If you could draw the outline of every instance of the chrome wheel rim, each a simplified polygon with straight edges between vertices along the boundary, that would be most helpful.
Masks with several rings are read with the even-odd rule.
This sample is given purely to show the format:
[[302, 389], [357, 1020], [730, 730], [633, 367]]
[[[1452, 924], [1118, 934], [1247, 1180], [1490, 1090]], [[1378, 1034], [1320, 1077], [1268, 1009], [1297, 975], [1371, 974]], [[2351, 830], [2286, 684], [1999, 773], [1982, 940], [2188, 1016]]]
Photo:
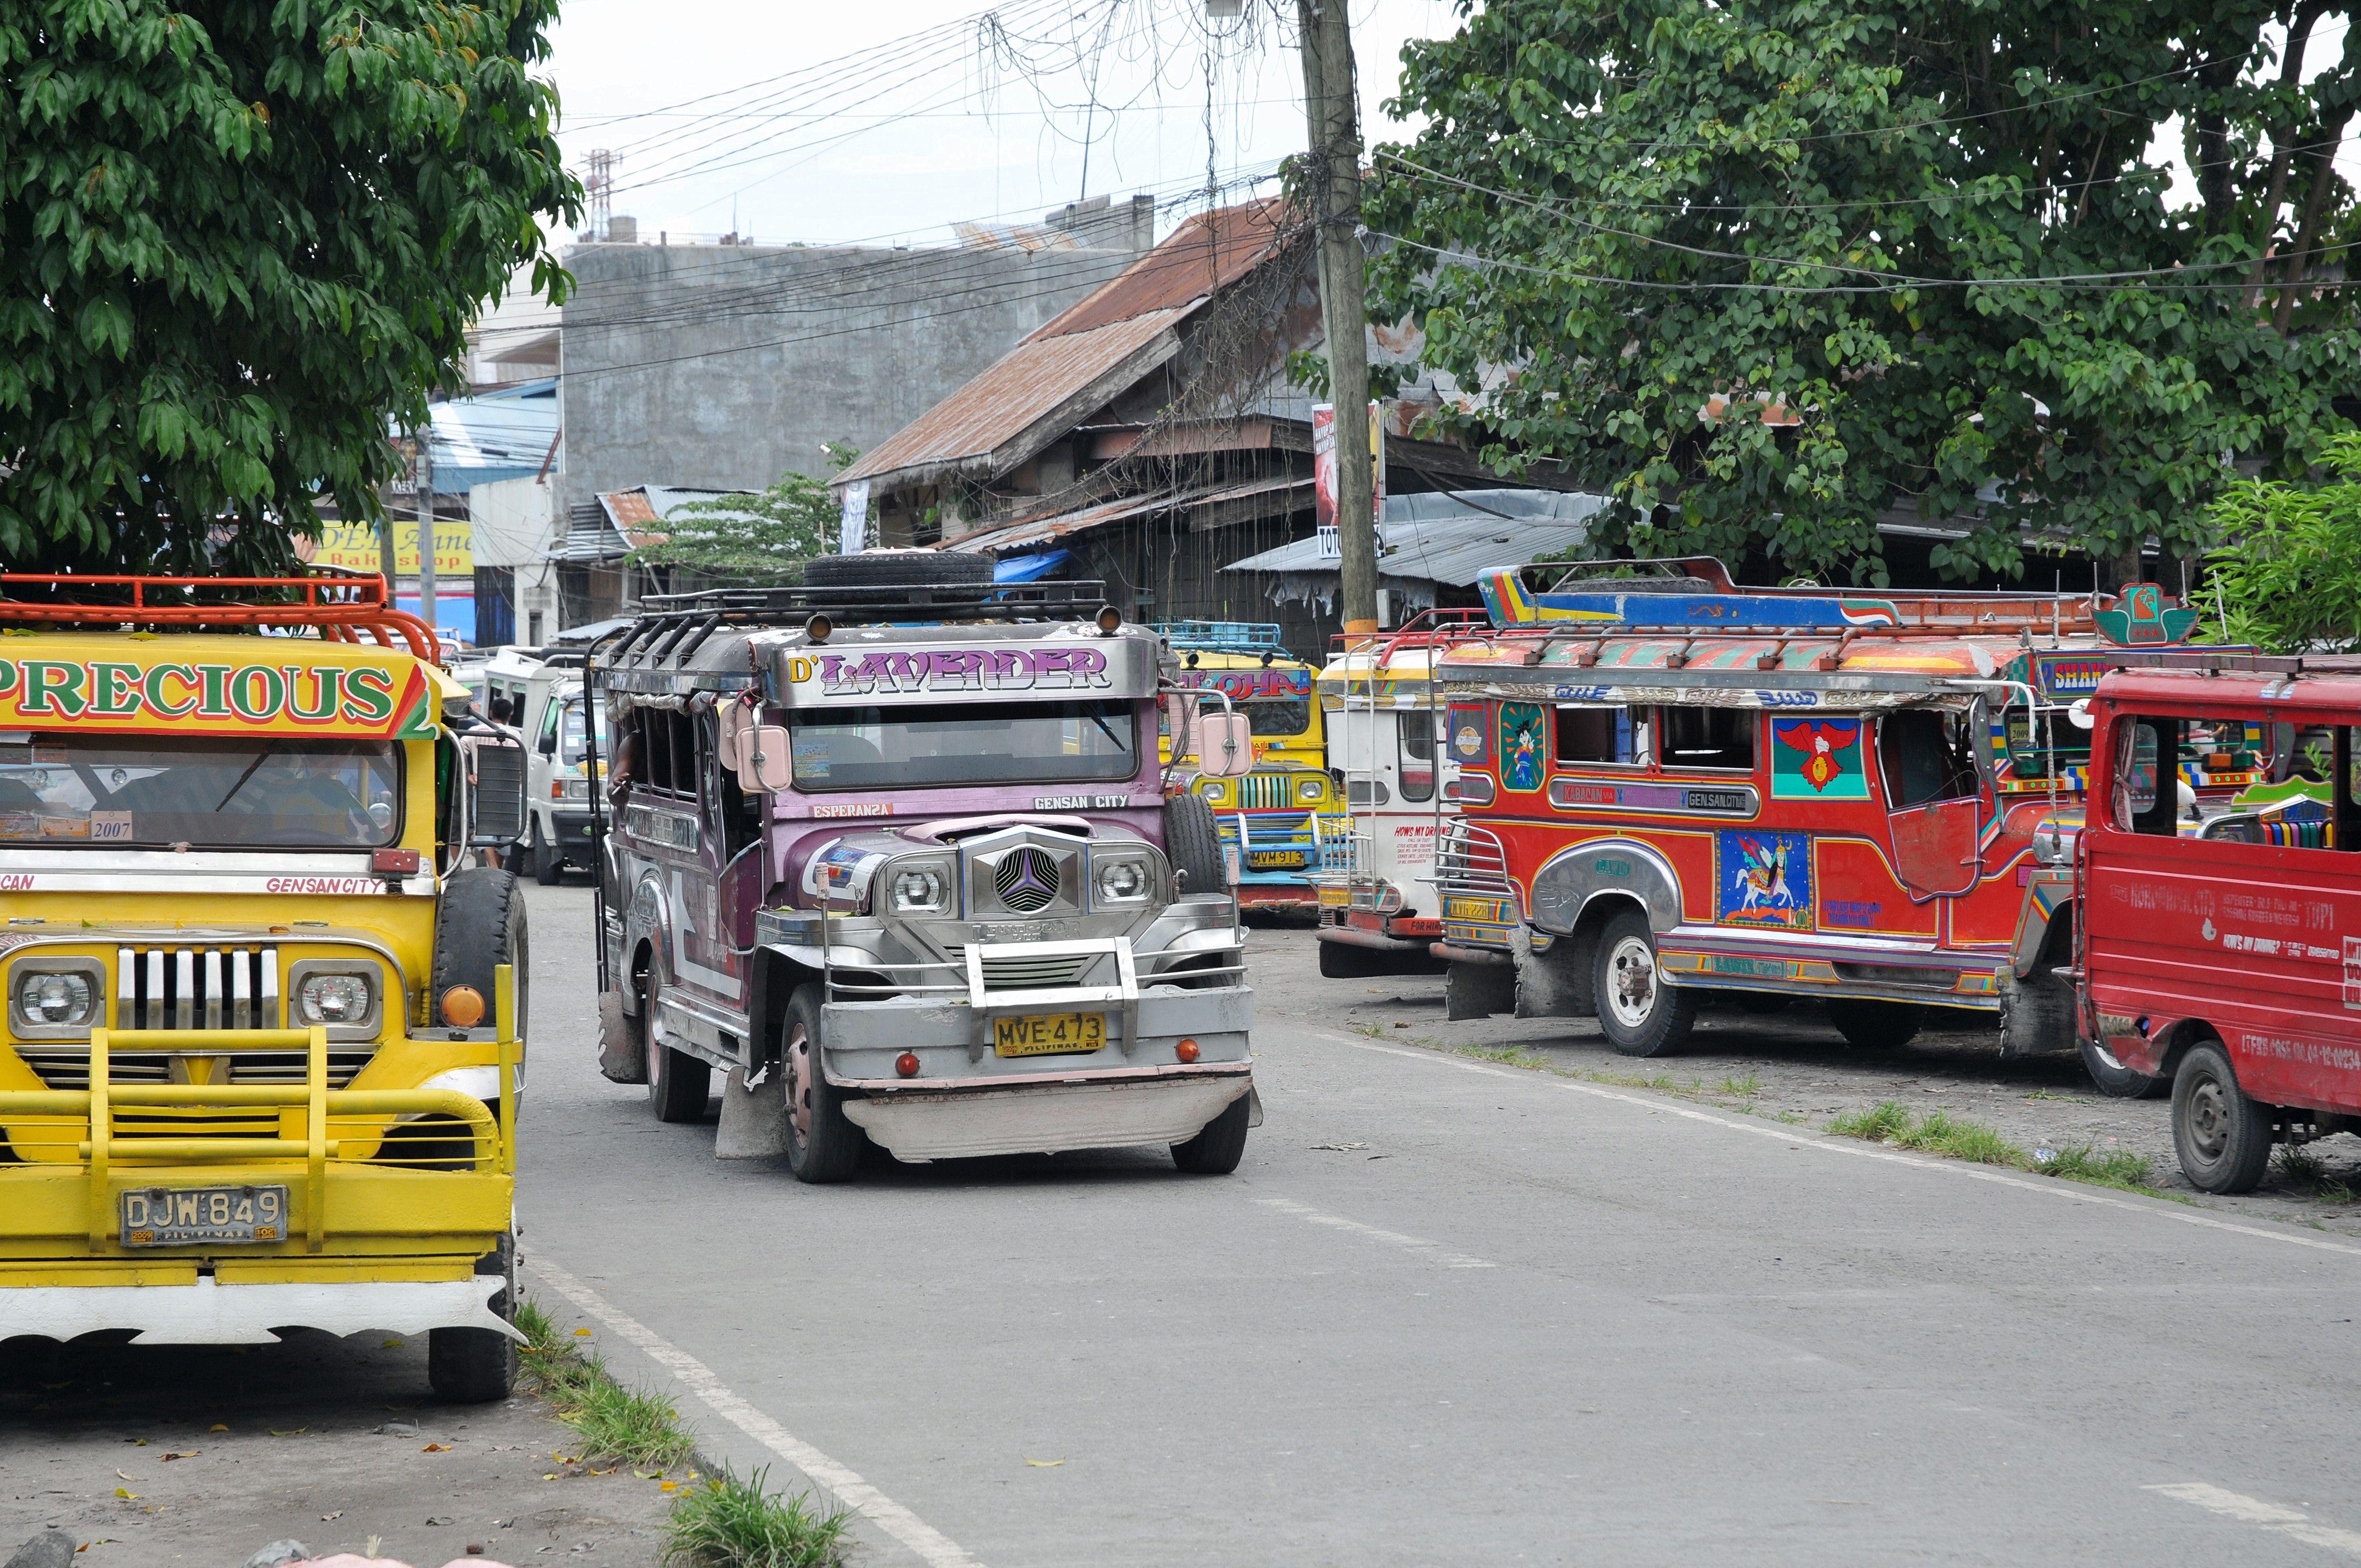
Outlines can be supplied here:
[[789, 1131], [794, 1146], [803, 1147], [808, 1140], [812, 1118], [811, 1088], [812, 1055], [809, 1036], [805, 1026], [799, 1022], [791, 1025], [783, 1049]]
[[1655, 959], [1651, 942], [1637, 936], [1621, 938], [1609, 952], [1608, 1004], [1616, 1023], [1629, 1029], [1642, 1029], [1652, 1017], [1657, 995]]

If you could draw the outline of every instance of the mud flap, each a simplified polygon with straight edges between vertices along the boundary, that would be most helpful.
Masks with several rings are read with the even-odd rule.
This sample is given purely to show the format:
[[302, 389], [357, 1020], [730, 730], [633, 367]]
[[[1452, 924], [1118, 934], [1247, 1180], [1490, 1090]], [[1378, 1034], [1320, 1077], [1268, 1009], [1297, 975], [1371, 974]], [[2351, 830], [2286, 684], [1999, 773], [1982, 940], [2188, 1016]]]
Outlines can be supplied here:
[[2004, 1060], [2077, 1050], [2076, 994], [2073, 988], [2050, 970], [2041, 969], [2011, 982], [2004, 997], [2000, 1055]]
[[1264, 1119], [1263, 1108], [1258, 1092], [1258, 1089], [1250, 1086], [1248, 1091], [1249, 1107], [1248, 1124], [1249, 1128], [1258, 1128], [1263, 1124]]
[[1446, 1018], [1453, 1022], [1515, 1012], [1516, 1002], [1516, 971], [1507, 964], [1453, 960], [1447, 966], [1445, 982]]
[[1514, 982], [1514, 1015], [1521, 1018], [1589, 1017], [1596, 1014], [1593, 960], [1597, 943], [1596, 933], [1559, 938], [1537, 951], [1527, 930], [1511, 932]]
[[620, 992], [610, 991], [600, 994], [598, 1008], [599, 1025], [599, 1071], [609, 1081], [631, 1084], [645, 1083], [647, 1065], [636, 1025], [623, 1014]]
[[787, 1151], [786, 1104], [784, 1092], [785, 1074], [773, 1063], [766, 1062], [758, 1067], [754, 1082], [750, 1087], [743, 1066], [731, 1067], [723, 1086], [715, 1154], [720, 1159], [749, 1159], [784, 1157]]

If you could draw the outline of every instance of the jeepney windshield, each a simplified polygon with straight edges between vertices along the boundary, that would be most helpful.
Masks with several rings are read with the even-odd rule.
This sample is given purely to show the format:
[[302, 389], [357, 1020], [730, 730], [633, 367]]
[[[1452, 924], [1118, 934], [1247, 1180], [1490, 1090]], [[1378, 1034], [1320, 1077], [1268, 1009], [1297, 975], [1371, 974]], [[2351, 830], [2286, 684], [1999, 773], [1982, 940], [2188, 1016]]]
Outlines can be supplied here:
[[48, 848], [188, 846], [200, 849], [289, 848], [305, 850], [373, 849], [395, 843], [401, 826], [402, 751], [397, 742], [292, 737], [224, 738], [26, 732], [0, 732], [0, 841], [38, 840]]
[[794, 779], [797, 789], [818, 791], [940, 785], [1129, 780], [1139, 769], [1136, 706], [1123, 701], [1076, 701], [1060, 703], [991, 703], [960, 707], [868, 707], [813, 711], [796, 716], [790, 728]]
[[1308, 696], [1290, 698], [1256, 697], [1240, 705], [1248, 717], [1251, 733], [1256, 737], [1284, 738], [1302, 735], [1311, 729], [1312, 697]]

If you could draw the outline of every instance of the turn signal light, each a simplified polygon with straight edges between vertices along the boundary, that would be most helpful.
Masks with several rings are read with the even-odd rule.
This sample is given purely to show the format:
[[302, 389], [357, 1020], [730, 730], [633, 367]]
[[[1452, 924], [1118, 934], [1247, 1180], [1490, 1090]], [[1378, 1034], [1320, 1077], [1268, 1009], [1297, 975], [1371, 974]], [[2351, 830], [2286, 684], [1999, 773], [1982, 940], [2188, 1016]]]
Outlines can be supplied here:
[[442, 1011], [445, 1021], [454, 1027], [469, 1028], [476, 1026], [485, 1017], [486, 1004], [481, 992], [470, 986], [459, 985], [445, 990], [441, 1000]]
[[913, 1052], [905, 1051], [895, 1058], [895, 1067], [898, 1075], [904, 1078], [910, 1078], [917, 1075], [920, 1065], [919, 1060]]
[[1184, 1038], [1178, 1042], [1175, 1050], [1178, 1060], [1183, 1064], [1195, 1063], [1201, 1055], [1198, 1043], [1192, 1038]]

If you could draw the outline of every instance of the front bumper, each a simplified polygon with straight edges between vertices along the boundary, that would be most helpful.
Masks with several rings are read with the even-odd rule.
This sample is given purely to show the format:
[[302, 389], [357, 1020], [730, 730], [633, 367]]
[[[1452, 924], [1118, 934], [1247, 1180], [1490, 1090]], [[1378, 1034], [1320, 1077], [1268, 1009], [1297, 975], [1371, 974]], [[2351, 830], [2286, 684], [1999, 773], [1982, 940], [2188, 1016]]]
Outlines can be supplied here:
[[1159, 1069], [1063, 1081], [918, 1091], [901, 1090], [847, 1102], [845, 1113], [899, 1160], [909, 1161], [1179, 1143], [1192, 1137], [1252, 1088], [1249, 1067], [1241, 1063], [1180, 1072]]
[[566, 864], [583, 870], [593, 869], [596, 864], [591, 815], [587, 806], [581, 809], [554, 809], [548, 814], [550, 839]]
[[489, 1309], [489, 1298], [508, 1286], [504, 1276], [470, 1274], [447, 1280], [225, 1282], [208, 1277], [180, 1285], [77, 1285], [0, 1288], [0, 1335], [27, 1335], [65, 1340], [101, 1330], [136, 1330], [133, 1344], [231, 1344], [276, 1343], [280, 1327], [302, 1326], [340, 1335], [367, 1332], [416, 1333], [450, 1326], [489, 1329], [522, 1343], [522, 1336]]

